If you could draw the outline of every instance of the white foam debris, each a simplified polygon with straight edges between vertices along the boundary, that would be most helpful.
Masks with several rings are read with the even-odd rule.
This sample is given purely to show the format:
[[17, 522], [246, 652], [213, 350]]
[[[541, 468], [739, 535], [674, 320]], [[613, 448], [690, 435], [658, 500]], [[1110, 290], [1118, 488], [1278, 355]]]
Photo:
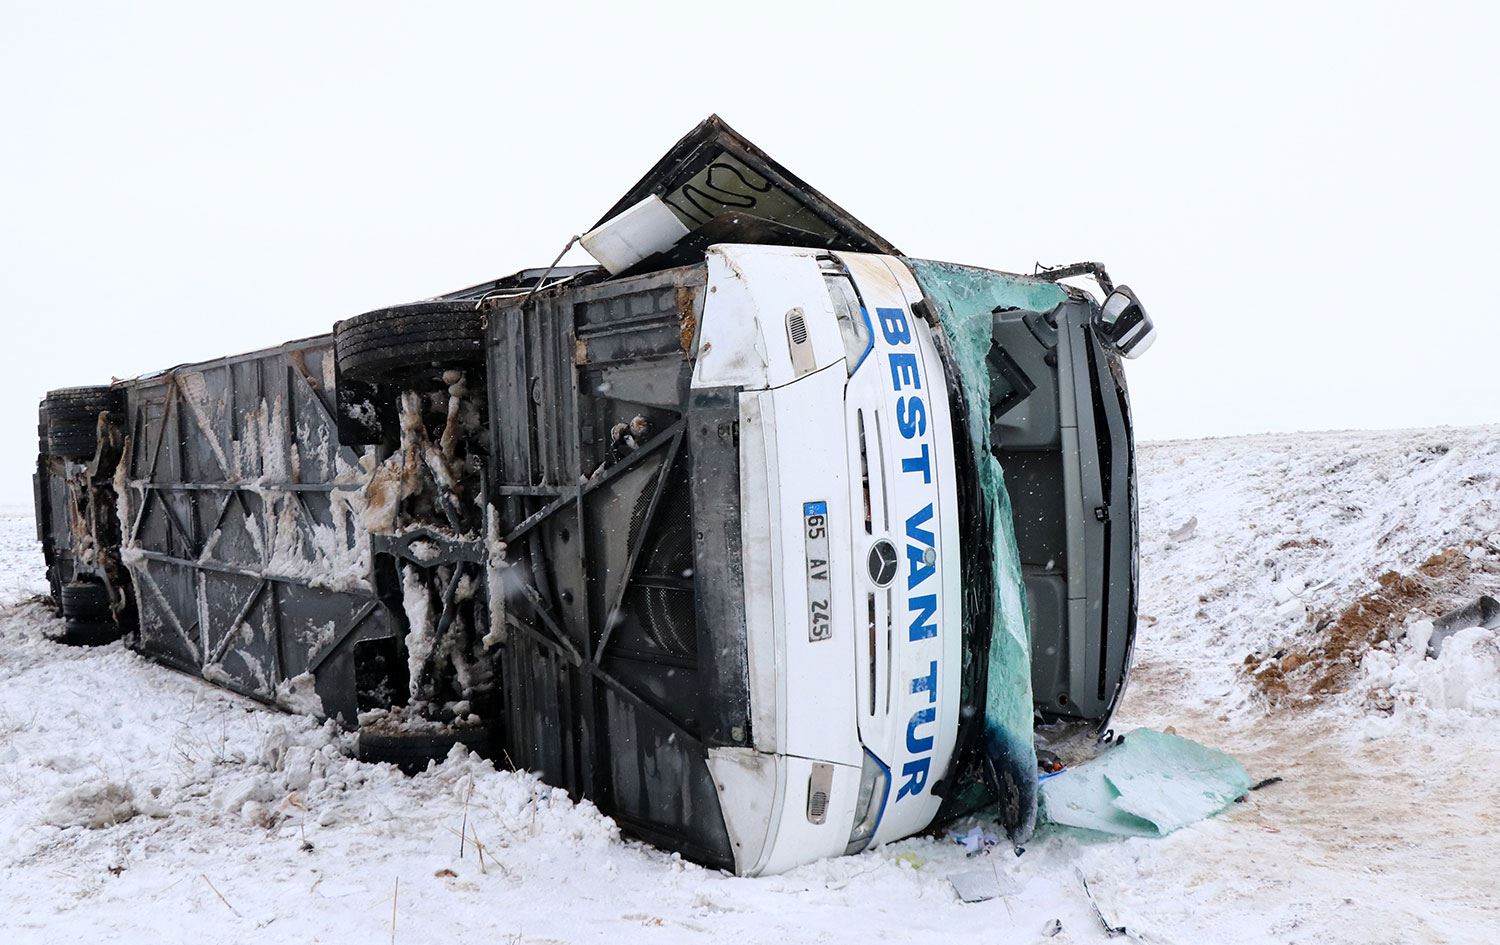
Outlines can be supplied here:
[[370, 431], [378, 431], [380, 427], [378, 413], [374, 405], [368, 399], [357, 403], [350, 403], [345, 406], [345, 415]]
[[[315, 426], [304, 420], [296, 427], [296, 440], [300, 462], [297, 472], [298, 481], [324, 482], [333, 478], [337, 453], [337, 445], [331, 438], [329, 428], [324, 425]], [[299, 444], [307, 444], [307, 448], [303, 450]]]
[[480, 641], [483, 648], [493, 648], [507, 639], [507, 607], [504, 583], [504, 571], [509, 565], [507, 559], [507, 544], [500, 539], [497, 509], [492, 504], [485, 507], [486, 590], [489, 625]]
[[359, 713], [358, 717], [359, 729], [363, 731], [372, 731], [384, 734], [435, 734], [451, 731], [451, 724], [422, 715], [416, 706], [399, 706], [385, 709], [377, 709]]
[[217, 550], [218, 544], [222, 537], [222, 528], [215, 528], [204, 543], [202, 550], [197, 558], [200, 563], [207, 562], [214, 560]]
[[425, 540], [414, 540], [408, 546], [408, 552], [419, 561], [430, 562], [439, 557], [441, 551], [435, 543]]
[[402, 603], [408, 626], [406, 638], [406, 647], [411, 696], [414, 700], [421, 701], [421, 678], [423, 668], [432, 654], [434, 646], [435, 617], [431, 594], [418, 569], [410, 566], [403, 566]]
[[[131, 493], [132, 485], [129, 479], [129, 471], [133, 450], [133, 439], [127, 438], [125, 448], [121, 450], [121, 455], [113, 474], [113, 485], [115, 496], [115, 513], [123, 542], [128, 544], [133, 533], [133, 520], [131, 516]], [[140, 490], [136, 487], [138, 495]]]
[[232, 458], [233, 478], [237, 481], [257, 480], [270, 483], [292, 482], [290, 446], [287, 430], [287, 420], [283, 399], [278, 395], [271, 402], [263, 399], [242, 418], [241, 439], [235, 441]]
[[316, 693], [314, 676], [309, 672], [306, 672], [284, 680], [277, 685], [275, 691], [275, 701], [291, 711], [316, 718], [324, 718], [327, 714], [320, 696]]
[[439, 447], [429, 443], [423, 450], [423, 459], [431, 473], [439, 489], [448, 493], [452, 493], [456, 485], [456, 481], [447, 458]]
[[463, 625], [465, 618], [460, 614], [441, 641], [439, 658], [454, 669], [454, 676], [464, 700], [470, 700], [479, 692], [488, 690], [491, 679], [490, 662], [477, 658], [466, 644], [468, 637], [467, 628]]
[[262, 546], [257, 548], [266, 559], [265, 574], [301, 581], [311, 586], [338, 591], [369, 590], [370, 549], [368, 532], [363, 528], [369, 464], [351, 465], [336, 457], [336, 474], [326, 495], [330, 523], [317, 522], [294, 491], [261, 486], [256, 489], [270, 515], [252, 515], [246, 529], [253, 537], [264, 531], [270, 552], [266, 557]]
[[1198, 524], [1197, 516], [1193, 516], [1179, 526], [1170, 531], [1167, 536], [1169, 540], [1176, 542], [1186, 541], [1195, 534]]
[[426, 435], [422, 419], [421, 399], [418, 394], [408, 391], [402, 394], [399, 407], [401, 448], [372, 470], [364, 493], [364, 506], [361, 517], [366, 532], [390, 535], [396, 531], [398, 514], [402, 500], [421, 491], [421, 468], [420, 451]]
[[319, 624], [315, 624], [304, 627], [297, 633], [308, 653], [315, 656], [321, 654], [336, 642], [335, 638], [338, 627], [337, 621], [330, 620]]

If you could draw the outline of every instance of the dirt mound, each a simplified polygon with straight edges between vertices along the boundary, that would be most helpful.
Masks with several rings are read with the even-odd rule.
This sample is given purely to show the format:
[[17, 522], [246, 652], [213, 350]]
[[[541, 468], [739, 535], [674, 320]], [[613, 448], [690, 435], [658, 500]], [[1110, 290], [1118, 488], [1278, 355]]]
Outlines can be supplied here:
[[1347, 690], [1365, 654], [1375, 647], [1387, 646], [1402, 632], [1407, 616], [1416, 611], [1436, 614], [1457, 603], [1471, 590], [1477, 567], [1461, 548], [1450, 548], [1428, 558], [1410, 574], [1388, 571], [1378, 577], [1378, 587], [1362, 595], [1335, 614], [1325, 610], [1309, 613], [1303, 640], [1275, 653], [1253, 653], [1245, 658], [1244, 669], [1273, 703], [1316, 700]]

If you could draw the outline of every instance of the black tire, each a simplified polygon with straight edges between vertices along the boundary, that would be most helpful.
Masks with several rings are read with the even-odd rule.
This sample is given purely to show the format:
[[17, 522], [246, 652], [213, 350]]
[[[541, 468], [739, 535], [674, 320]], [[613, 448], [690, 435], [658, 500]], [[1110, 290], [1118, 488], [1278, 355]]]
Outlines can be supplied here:
[[342, 377], [370, 383], [402, 382], [435, 377], [445, 370], [470, 368], [484, 364], [483, 318], [471, 301], [430, 301], [397, 306], [366, 313], [337, 323], [334, 328], [337, 365]]
[[110, 598], [107, 588], [103, 584], [89, 581], [75, 581], [61, 586], [60, 606], [64, 616], [83, 617], [111, 617]]
[[42, 412], [46, 418], [46, 451], [49, 455], [69, 459], [90, 459], [95, 455], [98, 446], [97, 429], [100, 413], [121, 417], [124, 411], [124, 393], [111, 387], [96, 386], [65, 389], [49, 392], [42, 404]]
[[69, 645], [93, 646], [112, 642], [121, 636], [121, 630], [111, 610], [108, 590], [100, 583], [76, 581], [62, 585], [59, 595], [65, 630], [52, 638], [57, 642]]
[[372, 763], [391, 763], [408, 775], [419, 773], [427, 768], [429, 763], [442, 761], [456, 743], [484, 756], [491, 754], [492, 738], [489, 726], [485, 723], [450, 726], [439, 732], [427, 733], [396, 733], [363, 729], [358, 734], [356, 742], [356, 755], [359, 760]]

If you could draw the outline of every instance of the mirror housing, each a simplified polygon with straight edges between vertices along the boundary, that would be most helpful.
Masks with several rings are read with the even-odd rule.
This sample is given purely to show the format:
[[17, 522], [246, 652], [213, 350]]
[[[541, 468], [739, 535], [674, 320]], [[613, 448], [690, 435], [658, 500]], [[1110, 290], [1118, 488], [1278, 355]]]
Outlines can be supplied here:
[[1136, 296], [1129, 287], [1121, 285], [1109, 294], [1095, 319], [1095, 330], [1103, 341], [1118, 351], [1123, 357], [1133, 359], [1145, 353], [1154, 342], [1156, 335], [1153, 323]]

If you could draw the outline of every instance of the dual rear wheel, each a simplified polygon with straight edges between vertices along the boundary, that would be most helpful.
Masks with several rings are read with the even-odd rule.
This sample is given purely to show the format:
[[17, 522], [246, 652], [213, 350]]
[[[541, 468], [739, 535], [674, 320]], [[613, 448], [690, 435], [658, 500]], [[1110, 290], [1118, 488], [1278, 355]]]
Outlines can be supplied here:
[[99, 443], [98, 432], [101, 415], [118, 420], [124, 415], [124, 396], [122, 391], [108, 386], [90, 386], [49, 391], [42, 404], [42, 413], [45, 417], [41, 439], [46, 453], [51, 456], [77, 461], [90, 460], [96, 455]]
[[62, 633], [52, 638], [58, 642], [70, 645], [90, 646], [108, 643], [120, 638], [122, 632], [111, 607], [111, 597], [105, 585], [96, 581], [76, 580], [61, 586], [59, 603], [65, 628]]
[[476, 309], [474, 301], [437, 300], [407, 304], [376, 310], [338, 322], [334, 329], [337, 362], [341, 378], [372, 384], [416, 382], [438, 376], [445, 370], [470, 368], [484, 364], [483, 314]]

